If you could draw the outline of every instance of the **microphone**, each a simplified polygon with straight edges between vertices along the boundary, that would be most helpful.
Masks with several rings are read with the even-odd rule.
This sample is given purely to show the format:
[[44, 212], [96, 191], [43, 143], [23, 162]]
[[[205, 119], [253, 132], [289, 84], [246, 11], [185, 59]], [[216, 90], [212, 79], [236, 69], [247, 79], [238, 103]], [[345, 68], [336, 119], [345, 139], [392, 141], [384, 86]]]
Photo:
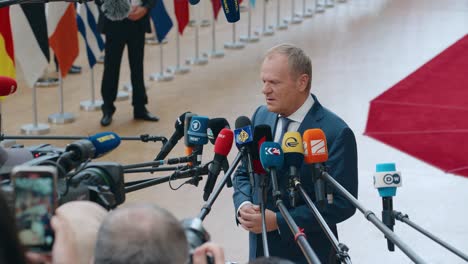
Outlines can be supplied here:
[[[305, 161], [310, 167], [312, 171], [312, 175], [314, 183], [315, 200], [319, 207], [323, 209], [326, 204], [326, 197], [325, 184], [324, 180], [320, 178], [321, 172], [321, 164], [328, 160], [328, 154], [326, 138], [324, 132], [320, 129], [309, 129], [304, 132], [303, 139], [304, 152], [305, 156]], [[332, 193], [327, 196], [329, 203], [330, 203], [332, 199]]]
[[253, 145], [253, 137], [251, 125], [251, 122], [249, 118], [244, 116], [241, 116], [236, 119], [235, 125], [236, 129], [234, 131], [236, 145], [239, 150], [242, 154], [243, 162], [247, 167], [247, 171], [249, 175], [250, 181], [251, 186], [254, 186], [254, 174], [252, 164], [252, 158], [251, 153]]
[[[401, 179], [401, 173], [396, 170], [395, 163], [384, 163], [382, 164], [376, 164], [376, 173], [374, 173], [374, 187], [378, 189], [379, 194], [382, 198], [383, 209], [382, 212], [382, 221], [389, 229], [393, 231], [395, 223], [395, 219], [393, 213], [393, 201], [392, 197], [396, 195], [396, 188], [402, 186]], [[394, 251], [394, 245], [391, 241], [387, 239], [387, 245], [389, 251]]]
[[120, 144], [120, 137], [116, 133], [110, 132], [102, 132], [95, 135], [88, 137], [88, 139], [84, 139], [76, 141], [66, 146], [65, 151], [59, 158], [57, 162], [64, 167], [67, 172], [76, 167], [81, 163], [87, 160], [101, 157], [118, 147]]
[[7, 96], [16, 92], [17, 88], [17, 83], [15, 79], [4, 76], [0, 76], [0, 96]]
[[207, 181], [204, 188], [204, 193], [203, 197], [204, 201], [207, 201], [212, 191], [222, 168], [223, 162], [224, 162], [232, 147], [233, 141], [234, 136], [232, 131], [224, 127], [219, 134], [216, 140], [214, 148], [215, 155], [212, 163], [209, 168], [208, 176]]
[[201, 163], [203, 148], [203, 144], [207, 144], [208, 140], [207, 131], [207, 127], [209, 118], [205, 116], [193, 116], [191, 119], [190, 124], [187, 131], [187, 141], [189, 146], [193, 146], [191, 151], [196, 154], [196, 158], [194, 162], [196, 166]]
[[186, 114], [190, 113], [191, 112], [186, 112], [181, 115], [178, 118], [175, 123], [174, 128], [175, 126], [175, 130], [174, 132], [168, 141], [161, 149], [159, 153], [154, 160], [164, 160], [172, 149], [173, 149], [178, 142], [184, 135], [184, 130], [185, 118]]
[[239, 5], [239, 1], [237, 0], [220, 0], [223, 8], [224, 13], [228, 22], [230, 23], [234, 23], [238, 21], [239, 21], [240, 17]]
[[266, 172], [263, 167], [260, 161], [259, 153], [261, 144], [265, 142], [268, 142], [273, 141], [272, 133], [271, 131], [271, 127], [265, 124], [261, 125], [255, 126], [254, 131], [254, 137], [253, 141], [254, 141], [252, 152], [252, 157], [253, 169], [256, 174], [262, 175], [266, 174]]
[[[190, 144], [189, 141], [188, 131], [190, 127], [191, 120], [193, 116], [197, 116], [197, 114], [192, 113], [188, 113], [185, 115], [184, 128], [184, 136], [185, 152], [185, 156], [191, 156], [193, 152], [194, 145]], [[192, 165], [192, 163], [189, 163], [189, 165]]]
[[284, 152], [284, 157], [285, 163], [289, 168], [290, 185], [288, 189], [289, 199], [290, 197], [291, 205], [295, 208], [297, 200], [297, 195], [295, 186], [294, 181], [298, 180], [299, 176], [299, 173], [304, 161], [304, 150], [301, 136], [299, 132], [286, 132], [283, 137], [282, 148]]
[[199, 0], [189, 0], [189, 2], [191, 5], [195, 5], [199, 3], [201, 1]]
[[215, 144], [215, 142], [220, 131], [226, 128], [230, 129], [230, 126], [228, 122], [225, 118], [213, 118], [208, 121], [208, 127], [207, 132], [209, 141], [213, 144]]
[[114, 21], [119, 21], [123, 20], [128, 17], [129, 14], [131, 9], [130, 1], [126, 0], [100, 0], [102, 1], [101, 10], [107, 19]]
[[262, 165], [268, 173], [269, 172], [272, 180], [272, 184], [273, 196], [278, 200], [281, 196], [278, 186], [277, 179], [277, 171], [283, 167], [284, 161], [284, 155], [280, 145], [275, 142], [265, 142], [261, 144], [260, 153], [260, 160]]

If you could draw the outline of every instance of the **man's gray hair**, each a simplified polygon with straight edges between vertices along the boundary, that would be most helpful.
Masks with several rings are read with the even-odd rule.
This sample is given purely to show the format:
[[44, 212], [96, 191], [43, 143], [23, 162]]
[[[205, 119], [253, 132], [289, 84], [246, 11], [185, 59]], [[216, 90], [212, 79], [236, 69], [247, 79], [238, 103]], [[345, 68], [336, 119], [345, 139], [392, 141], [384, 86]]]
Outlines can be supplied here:
[[290, 70], [291, 74], [297, 78], [298, 77], [303, 74], [307, 74], [309, 76], [309, 80], [307, 88], [310, 92], [311, 85], [312, 73], [312, 65], [311, 60], [302, 49], [292, 44], [283, 43], [273, 47], [266, 52], [265, 59], [274, 54], [282, 54], [288, 58], [288, 63]]
[[186, 263], [188, 259], [188, 245], [184, 231], [180, 223], [172, 214], [165, 210], [154, 205], [148, 204], [143, 205], [139, 204], [120, 208], [110, 213], [106, 218], [100, 228], [95, 250], [95, 264], [125, 264], [129, 263], [142, 264], [169, 264], [173, 263], [175, 264]]

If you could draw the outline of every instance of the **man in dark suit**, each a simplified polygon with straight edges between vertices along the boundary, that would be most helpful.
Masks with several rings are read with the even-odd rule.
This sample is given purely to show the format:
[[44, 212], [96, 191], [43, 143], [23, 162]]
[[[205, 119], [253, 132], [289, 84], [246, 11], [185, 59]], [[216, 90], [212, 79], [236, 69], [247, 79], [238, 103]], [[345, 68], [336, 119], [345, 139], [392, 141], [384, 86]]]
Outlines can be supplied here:
[[103, 102], [102, 108], [103, 116], [101, 120], [101, 125], [106, 126], [110, 125], [112, 121], [112, 116], [116, 109], [114, 103], [117, 95], [121, 61], [125, 45], [127, 45], [129, 62], [131, 73], [131, 81], [133, 89], [132, 94], [132, 104], [134, 108], [134, 119], [139, 119], [149, 121], [159, 121], [158, 117], [153, 115], [147, 110], [145, 106], [148, 102], [144, 81], [144, 76], [143, 65], [144, 55], [145, 33], [151, 31], [149, 16], [149, 11], [155, 4], [155, 2], [160, 0], [131, 0], [132, 8], [127, 18], [119, 21], [115, 21], [108, 19], [102, 12], [99, 17], [98, 26], [101, 32], [106, 35], [105, 50], [104, 69], [101, 90]]
[[[261, 77], [264, 84], [262, 91], [266, 99], [266, 106], [259, 107], [253, 115], [253, 126], [265, 124], [271, 127], [275, 142], [281, 143], [281, 137], [287, 131], [297, 131], [302, 134], [308, 129], [319, 128], [323, 130], [327, 138], [327, 145], [329, 152], [329, 159], [325, 164], [329, 169], [329, 173], [352, 194], [357, 198], [357, 152], [354, 134], [344, 121], [335, 114], [322, 106], [315, 96], [311, 94], [311, 80], [312, 68], [310, 59], [301, 49], [289, 44], [282, 44], [268, 51], [261, 68]], [[256, 175], [255, 186], [251, 186], [244, 164], [237, 170], [234, 182], [235, 191], [233, 197], [238, 224], [249, 231], [250, 260], [263, 255], [261, 216], [259, 205], [259, 176]], [[298, 226], [304, 229], [307, 239], [322, 263], [336, 263], [334, 251], [331, 244], [307, 205], [301, 199], [297, 202], [296, 207], [292, 207], [286, 195], [289, 182], [286, 167], [278, 171], [278, 184], [285, 204]], [[270, 255], [288, 259], [297, 263], [308, 263], [296, 242], [285, 220], [274, 204], [270, 185], [266, 205], [266, 222]], [[321, 212], [333, 232], [337, 235], [336, 224], [345, 220], [352, 216], [355, 212], [354, 206], [338, 193], [334, 192], [333, 204], [327, 204]], [[302, 185], [310, 197], [314, 200], [315, 196], [311, 170], [305, 164], [300, 171]]]

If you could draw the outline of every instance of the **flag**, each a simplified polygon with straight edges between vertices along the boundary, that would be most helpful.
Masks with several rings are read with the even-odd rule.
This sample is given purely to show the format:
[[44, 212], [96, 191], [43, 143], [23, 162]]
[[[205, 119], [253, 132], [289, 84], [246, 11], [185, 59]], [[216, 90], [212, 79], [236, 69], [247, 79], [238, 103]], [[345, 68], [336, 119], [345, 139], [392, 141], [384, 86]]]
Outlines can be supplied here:
[[223, 0], [211, 0], [213, 9], [213, 15], [215, 19], [216, 20], [217, 20], [219, 12], [221, 8], [221, 1]]
[[150, 14], [155, 27], [156, 35], [157, 38], [160, 43], [162, 42], [168, 33], [171, 29], [173, 25], [173, 23], [166, 10], [164, 5], [163, 0], [158, 0], [160, 1], [156, 1], [156, 5], [151, 9], [151, 13]]
[[85, 42], [88, 60], [90, 68], [93, 68], [97, 61], [96, 58], [100, 54], [103, 49], [104, 44], [102, 38], [99, 33], [97, 27], [95, 18], [88, 6], [88, 3], [84, 2], [80, 7], [80, 12], [77, 16], [77, 23], [78, 29]]
[[9, 7], [0, 8], [0, 76], [4, 76], [12, 78], [16, 78], [15, 62], [14, 57], [14, 47], [11, 28], [9, 9]]
[[23, 77], [29, 87], [33, 87], [37, 80], [42, 76], [50, 61], [50, 57], [45, 9], [45, 4], [41, 3], [36, 3], [30, 4], [15, 5], [11, 6], [11, 15], [12, 29], [14, 41], [14, 46], [16, 51], [15, 56], [16, 62], [23, 72]]
[[188, 24], [189, 22], [189, 5], [187, 0], [174, 0], [174, 6], [176, 18], [178, 22], [178, 30], [180, 34], [181, 35], [182, 35], [185, 28]]
[[58, 62], [62, 77], [66, 76], [74, 61], [78, 55], [79, 50], [78, 45], [78, 33], [75, 8], [73, 3], [60, 3], [56, 2], [48, 4], [48, 14], [47, 21], [48, 25], [49, 43], [54, 52]]
[[255, 7], [256, 0], [250, 0], [250, 3], [252, 7]]

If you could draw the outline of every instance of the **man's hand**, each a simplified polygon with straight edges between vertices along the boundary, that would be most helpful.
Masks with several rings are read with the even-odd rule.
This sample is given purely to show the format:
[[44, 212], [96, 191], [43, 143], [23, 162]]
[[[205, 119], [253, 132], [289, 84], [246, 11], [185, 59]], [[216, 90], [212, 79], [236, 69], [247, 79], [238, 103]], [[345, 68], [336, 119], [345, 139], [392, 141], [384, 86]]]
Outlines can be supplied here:
[[[239, 210], [239, 214], [238, 220], [243, 228], [247, 230], [256, 234], [260, 234], [262, 231], [262, 225], [260, 207], [257, 205], [246, 204]], [[278, 229], [276, 218], [276, 214], [272, 211], [267, 209], [265, 211], [266, 226], [268, 232]]]
[[139, 6], [132, 6], [132, 8], [128, 16], [128, 19], [134, 21], [136, 21], [140, 19], [146, 15], [148, 11], [149, 10], [145, 7]]
[[209, 242], [207, 242], [202, 245], [194, 250], [193, 254], [192, 259], [193, 264], [207, 264], [207, 256], [211, 256], [214, 260], [214, 264], [225, 264], [224, 250], [219, 246], [213, 243]]

